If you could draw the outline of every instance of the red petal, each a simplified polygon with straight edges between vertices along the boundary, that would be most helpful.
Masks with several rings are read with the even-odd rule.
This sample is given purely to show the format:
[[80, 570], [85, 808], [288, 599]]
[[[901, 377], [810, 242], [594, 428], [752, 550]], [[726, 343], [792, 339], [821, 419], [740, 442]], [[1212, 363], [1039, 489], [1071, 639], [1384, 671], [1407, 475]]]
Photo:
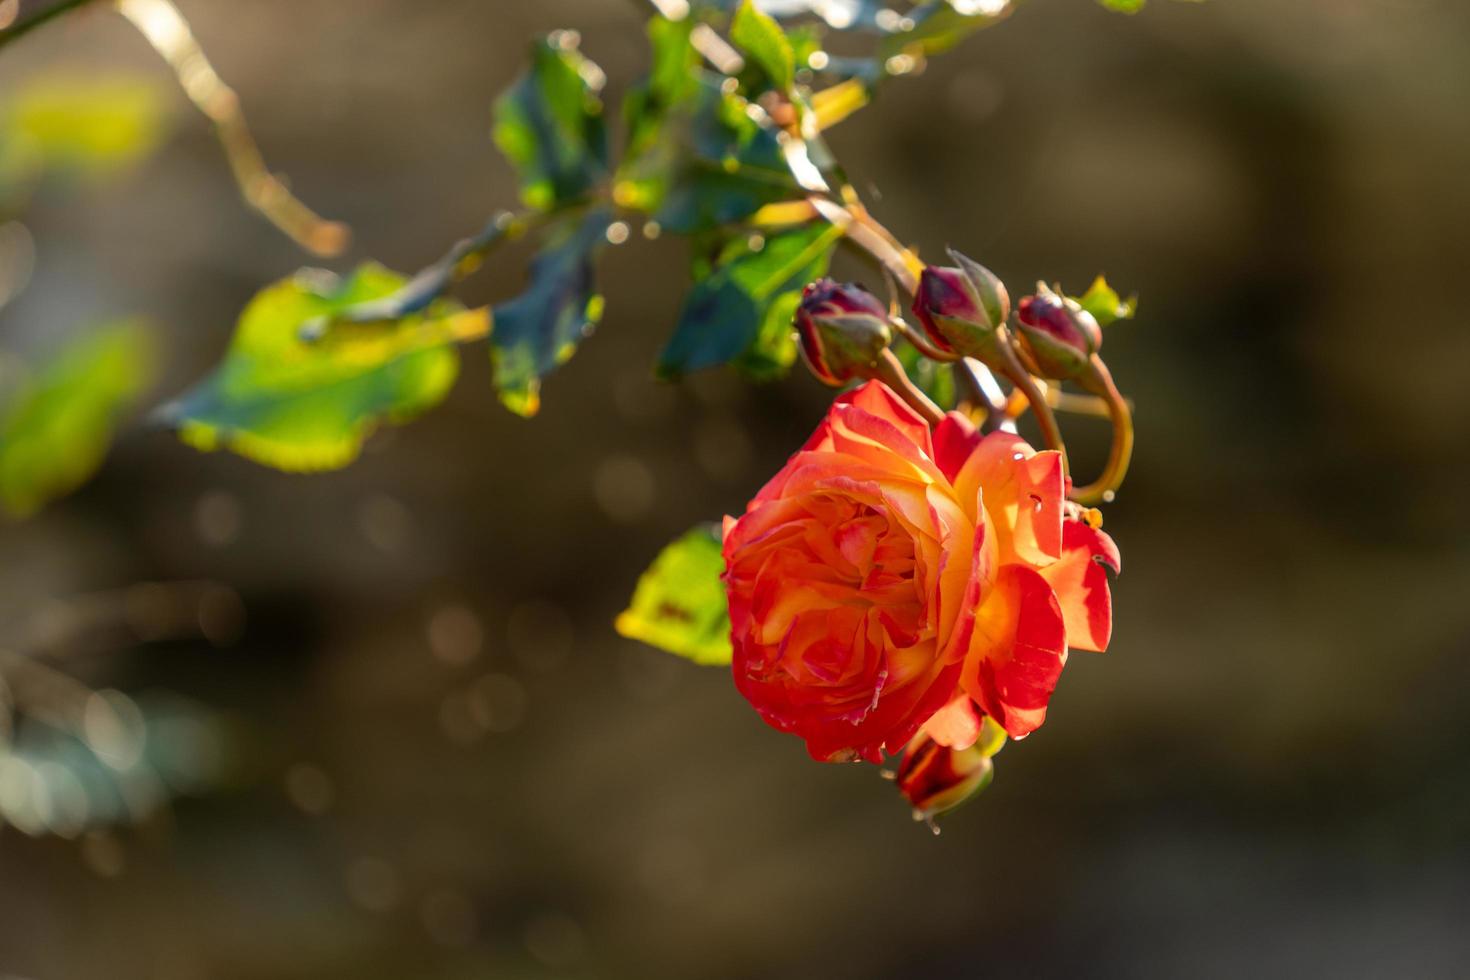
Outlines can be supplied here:
[[1079, 521], [1066, 521], [1063, 528], [1063, 554], [1059, 561], [1041, 570], [1057, 597], [1065, 620], [1067, 641], [1071, 647], [1098, 652], [1106, 650], [1111, 636], [1112, 617], [1109, 581], [1106, 569], [1120, 570], [1120, 557], [1116, 545], [1108, 535]]
[[1066, 628], [1059, 603], [1046, 579], [1030, 567], [1015, 564], [1002, 567], [976, 618], [971, 648], [962, 676], [962, 685], [986, 714], [996, 720], [1013, 738], [1023, 737], [1040, 726], [1066, 659]]

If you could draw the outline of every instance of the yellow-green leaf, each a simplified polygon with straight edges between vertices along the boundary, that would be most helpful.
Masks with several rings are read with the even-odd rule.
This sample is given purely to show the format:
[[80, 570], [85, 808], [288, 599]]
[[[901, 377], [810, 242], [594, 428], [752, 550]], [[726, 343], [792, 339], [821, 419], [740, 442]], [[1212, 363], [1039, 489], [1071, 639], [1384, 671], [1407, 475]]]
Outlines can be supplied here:
[[0, 143], [7, 158], [28, 155], [42, 170], [67, 172], [91, 179], [103, 177], [134, 164], [152, 152], [165, 132], [168, 106], [159, 85], [145, 78], [124, 76], [90, 78], [81, 76], [43, 76], [21, 87], [11, 98], [0, 98]]
[[744, 0], [736, 10], [730, 29], [731, 41], [748, 56], [774, 88], [783, 93], [790, 93], [794, 85], [796, 64], [794, 50], [784, 31], [776, 20], [758, 8], [753, 0]]
[[158, 354], [152, 332], [140, 322], [126, 322], [97, 331], [75, 342], [31, 379], [22, 382], [0, 410], [0, 506], [15, 517], [29, 516], [50, 500], [71, 491], [87, 480], [103, 462], [119, 419], [153, 381]]
[[456, 379], [460, 359], [454, 342], [487, 332], [488, 310], [466, 311], [443, 300], [422, 313], [383, 323], [334, 325], [318, 340], [303, 338], [303, 327], [326, 320], [349, 307], [391, 294], [406, 282], [402, 276], [368, 262], [343, 279], [309, 269], [262, 289], [245, 308], [225, 359], [212, 375], [161, 412], [164, 419], [177, 426], [182, 440], [202, 450], [226, 448], [262, 464], [289, 471], [315, 471], [340, 468], [356, 458], [365, 439], [382, 422], [403, 422], [440, 403]]
[[718, 529], [709, 525], [695, 528], [665, 548], [639, 580], [629, 608], [619, 615], [614, 626], [620, 634], [705, 665], [728, 665], [732, 658], [728, 604], [721, 576], [724, 566]]
[[1131, 319], [1135, 315], [1137, 306], [1137, 296], [1132, 296], [1125, 300], [1109, 285], [1103, 276], [1099, 275], [1084, 294], [1076, 299], [1080, 305], [1094, 316], [1100, 326], [1105, 327], [1120, 319]]

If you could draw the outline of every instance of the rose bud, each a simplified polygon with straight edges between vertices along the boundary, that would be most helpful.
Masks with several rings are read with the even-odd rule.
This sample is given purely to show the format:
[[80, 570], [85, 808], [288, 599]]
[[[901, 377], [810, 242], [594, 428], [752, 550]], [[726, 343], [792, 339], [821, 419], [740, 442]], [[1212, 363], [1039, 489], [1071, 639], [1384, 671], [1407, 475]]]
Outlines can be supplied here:
[[1019, 332], [1022, 349], [1041, 376], [1056, 380], [1081, 379], [1092, 372], [1091, 358], [1102, 345], [1102, 331], [1095, 318], [1074, 300], [1060, 295], [1042, 283], [1038, 283], [1038, 292], [1021, 300], [1018, 310]]
[[996, 329], [1004, 325], [1010, 314], [1010, 300], [1004, 284], [989, 270], [951, 248], [948, 252], [957, 265], [953, 267], [928, 266], [923, 270], [912, 308], [932, 342], [944, 351], [985, 360], [994, 347]]
[[907, 746], [896, 775], [896, 783], [901, 793], [914, 808], [915, 818], [931, 822], [934, 816], [957, 807], [987, 787], [993, 778], [993, 763], [982, 742], [963, 749], [954, 749], [943, 745], [921, 731]]
[[876, 297], [858, 285], [838, 283], [827, 277], [807, 285], [793, 320], [804, 358], [814, 375], [828, 385], [840, 386], [858, 378], [870, 377], [872, 369], [893, 340], [888, 310]]

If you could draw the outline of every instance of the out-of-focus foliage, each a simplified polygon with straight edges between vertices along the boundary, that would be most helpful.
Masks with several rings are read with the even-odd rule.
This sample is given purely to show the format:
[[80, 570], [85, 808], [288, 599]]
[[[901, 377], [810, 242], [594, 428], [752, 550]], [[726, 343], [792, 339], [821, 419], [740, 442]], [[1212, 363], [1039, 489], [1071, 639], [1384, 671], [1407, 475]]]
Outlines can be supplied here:
[[[650, 22], [651, 68], [623, 99], [624, 157], [613, 165], [602, 102], [603, 71], [579, 51], [580, 37], [573, 31], [556, 31], [532, 45], [530, 67], [495, 104], [494, 140], [517, 169], [522, 199], [544, 229], [525, 292], [501, 303], [479, 329], [443, 329], [446, 310], [416, 320], [418, 305], [391, 309], [410, 318], [363, 327], [383, 310], [329, 324], [327, 343], [304, 342], [296, 334], [303, 323], [383, 294], [349, 285], [328, 295], [298, 282], [268, 291], [251, 307], [223, 368], [169, 411], [187, 441], [206, 449], [223, 444], [260, 461], [290, 470], [344, 466], [380, 417], [401, 420], [438, 402], [454, 376], [455, 355], [445, 344], [488, 336], [499, 398], [511, 410], [526, 417], [539, 411], [542, 379], [571, 356], [601, 316], [602, 300], [594, 281], [594, 259], [614, 225], [612, 205], [647, 216], [649, 233], [670, 232], [695, 236], [695, 281], [656, 369], [665, 378], [725, 364], [758, 381], [781, 376], [796, 359], [790, 323], [803, 284], [824, 273], [843, 232], [823, 220], [811, 220], [810, 194], [839, 198], [845, 180], [818, 132], [868, 103], [871, 87], [887, 75], [902, 74], [1011, 12], [1012, 0], [934, 0], [893, 9], [858, 0], [826, 2], [665, 3]], [[828, 55], [821, 47], [826, 27], [871, 35], [868, 55]], [[932, 365], [913, 365], [921, 384], [952, 404], [951, 378]], [[763, 208], [788, 203], [807, 212], [776, 221], [754, 220]], [[456, 277], [436, 276], [428, 299]], [[456, 253], [455, 270], [475, 265]]]
[[[1011, 0], [935, 0], [916, 7], [900, 21], [900, 29], [885, 38], [879, 47], [879, 57], [887, 66], [888, 60], [901, 54], [914, 58], [933, 56], [947, 51], [976, 31], [993, 24], [1010, 13], [1014, 6]], [[897, 70], [899, 66], [890, 65], [888, 70]]]
[[495, 379], [501, 401], [515, 413], [528, 417], [539, 411], [541, 378], [569, 359], [580, 341], [600, 320], [603, 301], [594, 283], [594, 261], [612, 222], [610, 210], [599, 207], [580, 217], [570, 216], [552, 227], [538, 256], [532, 263], [528, 288], [520, 295], [494, 309], [494, 329], [491, 339]]
[[23, 379], [0, 403], [0, 507], [15, 517], [29, 516], [51, 499], [77, 488], [102, 464], [119, 419], [152, 383], [156, 369], [157, 353], [152, 332], [140, 322], [125, 322], [82, 337], [28, 379]]
[[629, 131], [628, 147], [613, 190], [616, 203], [648, 213], [666, 230], [687, 235], [747, 218], [763, 205], [801, 194], [801, 187], [792, 176], [771, 121], [747, 111], [745, 100], [725, 85], [722, 77], [699, 68], [700, 56], [691, 43], [692, 22], [654, 18], [649, 28], [654, 63], [648, 78], [631, 92], [623, 108]]
[[[226, 753], [225, 738], [216, 720], [193, 702], [175, 696], [155, 695], [134, 699], [118, 691], [88, 692], [67, 684], [34, 708], [37, 716], [73, 720], [63, 725], [41, 723], [26, 710], [6, 714], [14, 727], [14, 736], [0, 751], [0, 821], [32, 837], [50, 834], [70, 839], [97, 827], [144, 822], [176, 796], [197, 792], [215, 783], [221, 775]], [[21, 692], [29, 692], [23, 676], [12, 677]]]
[[780, 25], [769, 15], [761, 11], [752, 0], [745, 0], [735, 12], [730, 29], [731, 41], [757, 66], [771, 87], [781, 93], [791, 93], [795, 82], [796, 61], [793, 47]]
[[165, 134], [168, 117], [167, 105], [159, 85], [147, 79], [129, 76], [97, 77], [58, 75], [34, 79], [10, 94], [0, 94], [0, 203], [21, 196], [43, 172], [94, 180], [122, 172], [150, 154]]
[[730, 626], [726, 595], [720, 577], [724, 568], [718, 529], [711, 524], [694, 528], [665, 548], [639, 580], [628, 609], [619, 615], [614, 625], [620, 634], [704, 665], [725, 665], [731, 663]]
[[842, 232], [826, 223], [813, 223], [765, 236], [743, 236], [729, 243], [700, 276], [686, 301], [673, 337], [659, 359], [659, 373], [668, 377], [733, 361], [755, 377], [771, 377], [783, 372], [794, 361], [796, 350], [790, 324], [804, 284], [823, 275]]
[[601, 70], [577, 51], [577, 35], [564, 30], [536, 43], [532, 49], [532, 64], [528, 72], [496, 103], [494, 135], [497, 144], [519, 170], [523, 202], [534, 209], [547, 209], [583, 198], [604, 176], [608, 167], [607, 137], [599, 92], [604, 81]]
[[1130, 319], [1135, 315], [1137, 307], [1137, 296], [1124, 299], [1109, 285], [1104, 277], [1099, 275], [1083, 295], [1075, 298], [1082, 308], [1091, 313], [1100, 325], [1105, 327], [1120, 319]]
[[352, 306], [388, 295], [405, 283], [404, 277], [369, 262], [344, 279], [310, 269], [271, 285], [246, 306], [224, 361], [212, 376], [162, 411], [165, 419], [179, 427], [181, 438], [200, 449], [227, 448], [258, 462], [293, 472], [340, 468], [356, 457], [365, 438], [383, 421], [400, 423], [441, 402], [457, 375], [460, 356], [452, 344], [461, 330], [483, 330], [487, 310], [465, 311], [446, 301], [437, 302], [424, 314], [384, 323], [339, 325], [320, 339], [303, 338], [303, 328]]

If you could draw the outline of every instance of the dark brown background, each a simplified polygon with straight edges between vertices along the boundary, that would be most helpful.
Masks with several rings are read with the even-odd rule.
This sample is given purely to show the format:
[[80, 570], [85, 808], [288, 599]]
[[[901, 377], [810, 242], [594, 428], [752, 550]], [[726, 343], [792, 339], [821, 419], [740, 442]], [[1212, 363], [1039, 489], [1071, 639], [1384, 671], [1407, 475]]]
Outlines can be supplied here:
[[[1073, 656], [1043, 732], [1001, 754], [995, 786], [931, 839], [869, 767], [822, 767], [759, 722], [719, 670], [698, 670], [616, 638], [609, 624], [650, 555], [690, 524], [738, 508], [819, 418], [827, 394], [802, 375], [759, 389], [716, 374], [669, 389], [649, 379], [686, 273], [679, 241], [633, 242], [607, 256], [605, 325], [548, 387], [542, 417], [525, 423], [498, 408], [478, 350], [448, 404], [333, 476], [287, 477], [134, 430], [93, 484], [28, 524], [0, 527], [0, 610], [19, 618], [45, 599], [154, 579], [213, 577], [240, 590], [248, 618], [239, 644], [143, 646], [81, 665], [90, 684], [181, 692], [218, 714], [230, 734], [220, 784], [173, 807], [166, 824], [121, 832], [122, 873], [103, 875], [82, 845], [0, 831], [0, 972], [50, 980], [475, 977], [1454, 976], [1470, 957], [1469, 569], [1462, 488], [1470, 477], [1463, 289], [1470, 204], [1470, 8], [1454, 0], [1157, 0], [1138, 18], [1109, 15], [1086, 0], [1040, 0], [904, 83], [833, 137], [851, 170], [882, 192], [879, 214], [931, 254], [952, 242], [1020, 285], [1044, 275], [1079, 290], [1097, 270], [1143, 296], [1139, 321], [1109, 331], [1109, 363], [1140, 409], [1137, 469], [1106, 518], [1125, 555], [1113, 651]], [[533, 32], [576, 26], [620, 93], [644, 59], [637, 9], [629, 3], [364, 0], [183, 1], [219, 71], [239, 89], [267, 155], [309, 202], [356, 227], [356, 254], [412, 270], [513, 198], [509, 172], [487, 140], [490, 101], [517, 72]], [[41, 256], [32, 288], [0, 316], [4, 345], [26, 351], [117, 312], [147, 312], [168, 328], [167, 396], [203, 373], [226, 345], [234, 315], [256, 288], [304, 263], [300, 253], [240, 205], [207, 127], [179, 100], [177, 134], [149, 164], [109, 193], [40, 199], [28, 216]], [[52, 25], [0, 54], [0, 92], [43, 68], [164, 70], [125, 23], [99, 10]], [[459, 666], [433, 655], [428, 624], [448, 606], [470, 610], [484, 629], [480, 656]], [[466, 691], [488, 673], [508, 727], [484, 733], [465, 723]], [[509, 252], [461, 291], [478, 303], [514, 290], [523, 257]], [[1083, 461], [1101, 455], [1103, 431], [1073, 420]]]

